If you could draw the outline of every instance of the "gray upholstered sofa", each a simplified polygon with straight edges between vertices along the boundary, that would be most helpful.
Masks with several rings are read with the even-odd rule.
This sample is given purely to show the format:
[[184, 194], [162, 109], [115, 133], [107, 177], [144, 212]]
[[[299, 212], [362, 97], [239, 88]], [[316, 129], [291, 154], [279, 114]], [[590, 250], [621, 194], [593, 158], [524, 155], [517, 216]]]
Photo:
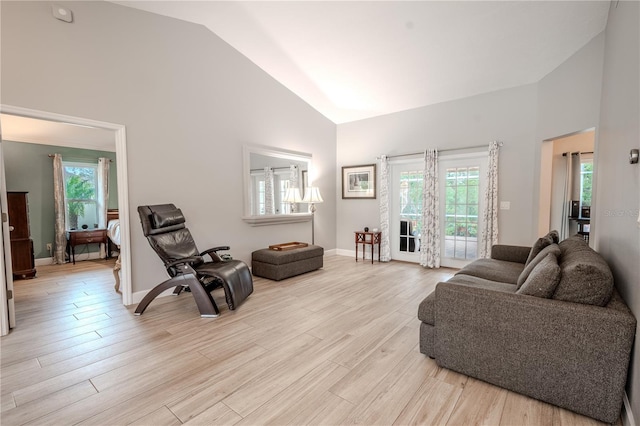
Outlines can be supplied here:
[[461, 270], [448, 281], [438, 283], [434, 292], [423, 300], [419, 308], [421, 352], [436, 360], [438, 365], [605, 422], [613, 423], [619, 418], [630, 355], [636, 328], [636, 320], [614, 287], [612, 273], [603, 258], [589, 247], [581, 237], [572, 237], [557, 244], [557, 234], [551, 233], [537, 241], [533, 248], [499, 245], [492, 247], [492, 259], [479, 259]]

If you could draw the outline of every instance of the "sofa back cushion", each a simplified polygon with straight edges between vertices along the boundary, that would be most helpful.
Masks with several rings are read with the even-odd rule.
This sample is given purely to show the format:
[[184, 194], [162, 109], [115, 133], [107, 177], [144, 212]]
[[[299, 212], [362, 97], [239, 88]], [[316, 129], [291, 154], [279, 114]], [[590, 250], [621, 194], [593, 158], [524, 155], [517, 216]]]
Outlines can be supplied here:
[[612, 273], [608, 265], [601, 255], [591, 249], [581, 236], [575, 236], [561, 242], [559, 246], [561, 250], [561, 255], [559, 265], [561, 269], [561, 278], [554, 294], [553, 299], [593, 305], [604, 306], [609, 302], [614, 286]]
[[558, 264], [556, 252], [552, 251], [545, 255], [541, 261], [537, 262], [535, 267], [533, 268], [521, 287], [515, 293], [544, 298], [550, 298], [553, 296], [561, 277], [561, 270]]
[[562, 254], [558, 244], [552, 243], [543, 248], [525, 267], [519, 276], [517, 280], [517, 289], [520, 289], [529, 276], [533, 270], [547, 255], [551, 253], [558, 257]]

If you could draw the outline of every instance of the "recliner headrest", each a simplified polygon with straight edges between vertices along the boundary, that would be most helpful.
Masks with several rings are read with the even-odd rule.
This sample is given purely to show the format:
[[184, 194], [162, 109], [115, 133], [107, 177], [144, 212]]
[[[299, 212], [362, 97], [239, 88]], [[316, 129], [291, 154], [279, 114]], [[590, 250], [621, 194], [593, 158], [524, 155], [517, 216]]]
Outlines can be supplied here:
[[137, 207], [142, 226], [144, 235], [147, 236], [160, 234], [185, 228], [185, 219], [181, 211], [173, 204], [159, 204], [161, 205], [141, 206]]
[[184, 223], [186, 221], [180, 209], [174, 209], [176, 210], [164, 211], [152, 211], [153, 226], [157, 229], [179, 224]]

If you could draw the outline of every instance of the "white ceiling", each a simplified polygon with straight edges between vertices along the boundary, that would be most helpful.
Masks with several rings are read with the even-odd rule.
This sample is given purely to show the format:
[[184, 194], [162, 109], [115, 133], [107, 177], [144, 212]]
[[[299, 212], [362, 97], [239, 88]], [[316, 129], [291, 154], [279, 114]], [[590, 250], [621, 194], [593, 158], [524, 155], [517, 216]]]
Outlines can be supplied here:
[[2, 140], [20, 142], [98, 150], [102, 151], [115, 152], [115, 132], [108, 130], [37, 119], [1, 113], [0, 118]]
[[606, 28], [609, 1], [298, 1], [175, 1], [113, 1], [119, 4], [204, 25], [335, 123], [343, 123], [526, 84], [537, 82]]

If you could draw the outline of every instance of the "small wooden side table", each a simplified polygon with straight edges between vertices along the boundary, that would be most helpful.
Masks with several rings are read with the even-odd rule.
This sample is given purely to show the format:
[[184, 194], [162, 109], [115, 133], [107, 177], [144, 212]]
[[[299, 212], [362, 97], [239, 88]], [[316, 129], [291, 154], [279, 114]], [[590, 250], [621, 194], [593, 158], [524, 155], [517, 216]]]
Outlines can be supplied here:
[[363, 262], [365, 259], [366, 245], [371, 245], [371, 262], [373, 265], [374, 259], [374, 247], [377, 243], [378, 249], [378, 262], [380, 262], [381, 232], [373, 232], [355, 231], [356, 259], [356, 263], [358, 260], [358, 248], [359, 244], [362, 244], [363, 258]]
[[67, 231], [67, 252], [75, 266], [75, 246], [87, 244], [105, 244], [105, 250], [108, 240], [106, 229], [93, 228], [95, 229], [79, 230], [75, 230]]

